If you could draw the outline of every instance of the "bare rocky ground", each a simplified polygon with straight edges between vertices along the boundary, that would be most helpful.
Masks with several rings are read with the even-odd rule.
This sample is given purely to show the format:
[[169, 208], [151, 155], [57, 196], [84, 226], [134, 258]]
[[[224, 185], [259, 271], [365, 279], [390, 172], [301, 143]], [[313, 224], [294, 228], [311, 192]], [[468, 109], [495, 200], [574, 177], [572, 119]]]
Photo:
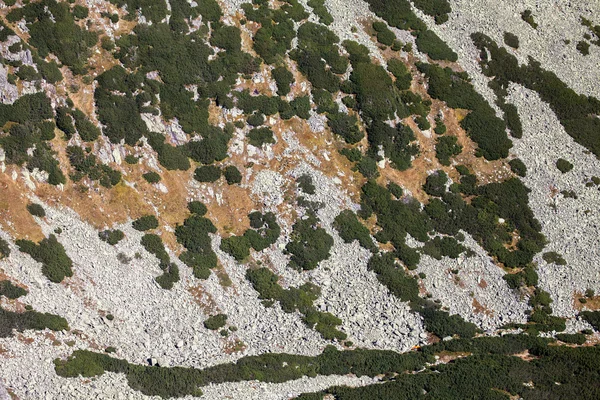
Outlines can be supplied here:
[[[302, 323], [300, 315], [284, 313], [278, 304], [265, 309], [245, 277], [246, 268], [218, 249], [220, 237], [213, 237], [213, 246], [232, 284], [226, 287], [214, 273], [207, 281], [197, 281], [173, 253], [170, 258], [180, 266], [181, 280], [170, 292], [162, 289], [153, 281], [160, 273], [157, 260], [139, 245], [141, 234], [127, 224], [115, 227], [123, 230], [127, 237], [114, 248], [99, 240], [96, 229], [81, 220], [72, 210], [46, 207], [47, 218], [36, 221], [47, 235], [59, 227], [64, 231], [58, 236], [74, 263], [74, 277], [67, 284], [53, 285], [41, 274], [40, 265], [14, 247], [10, 259], [0, 261], [0, 269], [30, 289], [23, 301], [38, 310], [64, 316], [72, 328], [71, 332], [54, 333], [29, 331], [14, 338], [1, 339], [0, 399], [5, 399], [4, 385], [22, 399], [137, 399], [148, 398], [128, 387], [125, 376], [109, 373], [94, 379], [64, 379], [55, 374], [52, 359], [69, 355], [74, 349], [117, 347], [116, 356], [141, 365], [153, 357], [162, 365], [177, 365], [201, 368], [267, 352], [285, 352], [315, 356], [329, 343]], [[524, 139], [514, 139], [512, 153], [523, 160], [529, 169], [524, 181], [531, 190], [530, 203], [549, 241], [545, 251], [557, 251], [568, 261], [566, 266], [549, 265], [538, 255], [540, 286], [552, 295], [554, 313], [571, 318], [575, 313], [574, 292], [582, 292], [589, 288], [600, 292], [598, 269], [600, 262], [600, 193], [597, 188], [585, 188], [584, 180], [600, 175], [600, 162], [571, 140], [547, 105], [533, 92], [514, 85], [507, 100], [518, 106], [524, 129]], [[264, 201], [265, 211], [274, 210], [283, 202], [282, 183], [305, 172], [312, 176], [318, 193], [305, 197], [325, 204], [317, 213], [325, 229], [335, 238], [331, 256], [315, 270], [300, 274], [287, 267], [287, 257], [281, 252], [292, 227], [282, 222], [282, 238], [272, 247], [255, 258], [269, 263], [282, 278], [283, 286], [297, 286], [309, 280], [320, 286], [323, 293], [314, 305], [343, 319], [341, 329], [356, 346], [404, 351], [427, 340], [419, 317], [386, 290], [366, 268], [369, 254], [356, 243], [344, 244], [330, 224], [342, 209], [357, 209], [337, 178], [328, 177], [318, 170], [318, 159], [307, 157], [308, 163], [299, 164], [288, 176], [267, 169], [248, 177], [248, 190]], [[579, 1], [563, 5], [551, 0], [505, 2], [452, 0], [453, 12], [445, 25], [439, 26], [415, 10], [459, 55], [459, 63], [472, 76], [475, 86], [493, 105], [494, 97], [477, 65], [477, 52], [467, 36], [479, 30], [501, 43], [504, 30], [518, 35], [521, 44], [515, 55], [524, 63], [530, 54], [579, 93], [600, 96], [599, 48], [592, 47], [590, 56], [579, 55], [573, 43], [584, 35], [578, 16], [600, 15], [600, 7], [595, 1]], [[490, 332], [507, 322], [524, 322], [527, 300], [508, 288], [502, 277], [503, 273], [467, 234], [464, 244], [475, 252], [475, 256], [436, 260], [424, 255], [416, 272], [424, 272], [423, 287], [448, 309]], [[205, 386], [205, 399], [286, 399], [303, 392], [319, 390], [334, 385], [358, 386], [373, 383], [371, 379], [346, 376], [321, 376], [277, 384], [251, 382]], [[360, 28], [362, 19], [374, 17], [363, 1], [325, 0], [335, 21], [331, 26], [341, 39], [354, 39], [369, 47], [375, 56], [383, 60], [369, 36]], [[239, 329], [227, 339], [203, 327], [203, 320], [217, 311], [228, 315], [228, 324]], [[288, 132], [286, 155], [298, 157], [313, 154], [297, 144]], [[540, 26], [536, 31], [520, 19], [520, 11], [530, 8]], [[575, 164], [573, 171], [562, 175], [553, 165], [560, 156]], [[578, 199], [565, 198], [553, 189], [576, 191]], [[227, 0], [226, 5], [231, 12], [239, 11], [240, 0]], [[574, 332], [588, 326], [574, 319], [567, 324]], [[2, 100], [14, 98], [12, 87], [1, 91]], [[120, 252], [132, 259], [126, 264], [117, 260]], [[405, 43], [413, 39], [404, 32], [397, 32]], [[0, 70], [0, 87], [7, 75]], [[273, 156], [257, 152], [256, 158]], [[105, 317], [109, 313], [116, 317], [112, 322]], [[199, 190], [193, 186], [190, 197]], [[3, 307], [18, 307], [14, 302]], [[238, 351], [229, 351], [238, 344]]]
[[[542, 288], [550, 293], [554, 301], [553, 308], [557, 315], [571, 317], [575, 314], [575, 291], [582, 295], [587, 289], [600, 290], [599, 272], [600, 258], [600, 248], [598, 244], [600, 224], [600, 193], [597, 186], [586, 188], [585, 183], [593, 176], [600, 176], [600, 161], [593, 155], [589, 154], [568, 136], [547, 104], [543, 103], [536, 93], [515, 85], [509, 98], [519, 109], [522, 116], [525, 111], [532, 117], [522, 117], [524, 132], [523, 140], [514, 140], [515, 146], [513, 150], [528, 166], [528, 176], [523, 180], [531, 190], [530, 205], [542, 225], [543, 231], [549, 242], [545, 251], [555, 251], [562, 255], [567, 262], [565, 266], [545, 263], [540, 253], [535, 259], [539, 266], [540, 282]], [[574, 164], [573, 170], [564, 174], [555, 167], [557, 158], [565, 158]], [[563, 190], [576, 192], [577, 199], [568, 198], [558, 192]]]

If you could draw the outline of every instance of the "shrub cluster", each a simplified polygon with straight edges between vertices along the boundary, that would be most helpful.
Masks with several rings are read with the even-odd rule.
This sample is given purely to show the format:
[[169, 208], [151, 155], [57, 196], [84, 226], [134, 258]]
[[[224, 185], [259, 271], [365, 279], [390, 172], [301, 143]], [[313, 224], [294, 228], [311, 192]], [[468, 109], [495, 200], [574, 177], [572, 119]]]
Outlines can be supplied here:
[[73, 275], [72, 268], [72, 262], [66, 253], [64, 247], [58, 241], [54, 235], [50, 235], [49, 237], [44, 239], [37, 244], [28, 240], [17, 240], [16, 244], [19, 248], [19, 250], [28, 254], [36, 261], [42, 263], [42, 272], [51, 282], [60, 283], [66, 277], [70, 277]]
[[47, 313], [41, 313], [34, 311], [27, 311], [20, 313], [8, 311], [0, 307], [0, 338], [5, 338], [13, 335], [13, 330], [19, 332], [23, 332], [28, 329], [39, 330], [49, 329], [53, 331], [61, 331], [69, 329], [69, 325], [65, 319], [56, 315]]
[[2, 238], [0, 238], [0, 259], [6, 258], [10, 256], [10, 248], [8, 242]]
[[97, 157], [93, 154], [85, 154], [91, 150], [89, 148], [85, 151], [81, 148], [77, 146], [67, 146], [67, 155], [71, 165], [76, 171], [70, 175], [71, 179], [76, 182], [80, 181], [86, 175], [90, 180], [99, 182], [103, 186], [107, 188], [111, 188], [119, 183], [121, 179], [121, 173], [104, 164], [97, 164]]
[[[422, 347], [418, 350], [400, 354], [392, 351], [359, 349], [340, 351], [333, 346], [327, 346], [321, 354], [313, 357], [288, 354], [266, 354], [244, 357], [233, 363], [217, 365], [202, 370], [182, 367], [153, 367], [131, 364], [105, 354], [78, 349], [66, 360], [54, 360], [56, 374], [65, 377], [94, 377], [106, 371], [125, 374], [130, 386], [146, 395], [168, 397], [200, 396], [203, 385], [254, 380], [277, 383], [320, 375], [395, 376], [390, 380], [384, 379], [376, 384], [357, 388], [343, 387], [331, 387], [320, 393], [300, 395], [299, 399], [308, 400], [319, 399], [328, 394], [343, 399], [375, 399], [396, 398], [407, 393], [430, 393], [440, 398], [461, 399], [464, 393], [471, 393], [478, 398], [497, 398], [498, 388], [524, 398], [547, 398], [559, 394], [569, 397], [573, 393], [580, 393], [585, 398], [598, 398], [598, 387], [589, 384], [600, 370], [598, 347], [576, 347], [556, 346], [552, 340], [523, 334], [517, 335], [508, 334], [498, 337], [484, 337], [469, 339], [456, 339]], [[434, 356], [444, 352], [469, 354], [449, 364], [434, 364]], [[536, 363], [525, 361], [513, 355], [527, 351], [536, 357]], [[533, 386], [525, 386], [522, 382], [533, 382]], [[561, 386], [555, 383], [560, 376]]]
[[203, 217], [204, 213], [196, 214], [195, 211], [205, 212], [206, 208], [201, 206], [199, 202], [193, 202], [188, 205], [192, 215], [184, 220], [183, 225], [178, 225], [175, 229], [175, 234], [178, 242], [183, 245], [186, 249], [180, 256], [181, 261], [193, 269], [194, 276], [200, 279], [207, 279], [210, 275], [210, 269], [217, 267], [217, 257], [211, 246], [211, 237], [207, 234], [216, 232], [216, 228], [209, 219]]
[[227, 315], [223, 314], [219, 314], [211, 316], [209, 318], [204, 321], [204, 327], [210, 330], [217, 330], [225, 326], [226, 324], [227, 319]]
[[39, 204], [35, 203], [31, 203], [27, 205], [27, 209], [30, 213], [31, 215], [36, 216], [40, 218], [44, 218], [46, 215], [44, 208]]
[[525, 177], [527, 172], [527, 170], [526, 166], [523, 162], [523, 161], [517, 158], [515, 158], [509, 162], [509, 165], [512, 171], [513, 172], [517, 175], [521, 177]]
[[290, 262], [288, 266], [297, 270], [308, 270], [315, 269], [319, 262], [329, 258], [330, 254], [330, 250], [333, 245], [333, 238], [322, 228], [318, 226], [319, 222], [315, 215], [309, 214], [306, 219], [302, 219], [296, 222], [293, 226], [293, 231], [291, 235], [291, 241], [286, 245], [285, 252], [291, 254]]
[[279, 302], [284, 312], [291, 313], [298, 310], [303, 316], [303, 321], [306, 325], [320, 333], [323, 338], [329, 340], [335, 339], [340, 340], [346, 339], [346, 334], [336, 329], [336, 326], [341, 325], [342, 321], [334, 315], [316, 310], [312, 303], [319, 297], [320, 289], [311, 283], [307, 283], [297, 288], [291, 287], [285, 290], [277, 283], [278, 277], [266, 267], [256, 269], [247, 269], [246, 278], [251, 282], [254, 288], [259, 294], [259, 298], [267, 300], [274, 300]]
[[145, 173], [142, 176], [147, 182], [152, 184], [157, 183], [161, 181], [161, 177], [157, 172], [153, 171]]
[[164, 289], [171, 290], [175, 282], [179, 282], [179, 270], [176, 264], [172, 263], [161, 239], [157, 234], [146, 234], [141, 238], [141, 243], [147, 251], [155, 256], [159, 261], [159, 267], [163, 270], [163, 274], [155, 278], [156, 282]]
[[4, 296], [9, 299], [16, 299], [23, 296], [27, 295], [28, 291], [18, 286], [14, 285], [11, 281], [7, 280], [2, 280], [0, 283], [0, 296]]
[[104, 241], [111, 245], [115, 245], [124, 238], [124, 234], [121, 230], [115, 229], [113, 230], [106, 230], [99, 232], [99, 238]]
[[506, 133], [506, 124], [496, 116], [495, 112], [480, 94], [476, 92], [465, 73], [457, 73], [448, 68], [442, 68], [432, 64], [417, 63], [417, 68], [429, 78], [428, 94], [434, 98], [445, 101], [450, 108], [461, 108], [471, 110], [467, 117], [461, 121], [461, 125], [467, 132], [472, 140], [476, 142], [479, 148], [478, 153], [489, 160], [494, 160], [507, 157], [512, 144]]
[[249, 229], [241, 236], [233, 236], [222, 239], [220, 249], [231, 255], [238, 261], [244, 261], [250, 254], [250, 247], [257, 251], [261, 251], [275, 243], [279, 236], [281, 231], [280, 226], [277, 224], [275, 214], [271, 212], [263, 214], [257, 211], [249, 213], [250, 225], [253, 229]]
[[457, 137], [453, 136], [442, 136], [437, 138], [435, 147], [436, 155], [441, 165], [450, 166], [450, 157], [458, 155], [462, 152], [463, 148], [458, 142]]
[[145, 231], [154, 229], [158, 228], [159, 223], [157, 219], [154, 215], [145, 215], [137, 219], [132, 222], [132, 227], [139, 231]]
[[376, 247], [371, 237], [369, 229], [364, 226], [358, 219], [355, 213], [350, 210], [343, 210], [335, 219], [333, 225], [345, 243], [349, 243], [357, 239], [361, 246], [369, 250], [376, 250]]
[[596, 98], [578, 94], [570, 88], [553, 73], [542, 68], [540, 63], [531, 57], [528, 64], [520, 65], [516, 57], [497, 45], [492, 39], [480, 33], [471, 35], [476, 47], [486, 56], [481, 59], [482, 72], [486, 75], [494, 78], [497, 87], [502, 88], [499, 92], [503, 98], [506, 94], [506, 88], [509, 82], [517, 83], [537, 92], [542, 100], [549, 105], [569, 135], [579, 144], [585, 147], [596, 155], [600, 155], [600, 143], [597, 139], [597, 133], [600, 128], [600, 120], [594, 116], [600, 114], [600, 101]]
[[569, 172], [574, 168], [573, 164], [566, 160], [562, 158], [559, 158], [556, 162], [556, 167], [562, 174]]
[[81, 15], [80, 11], [71, 10], [68, 4], [51, 0], [43, 0], [35, 3], [30, 3], [20, 8], [15, 8], [7, 14], [7, 21], [14, 23], [24, 19], [30, 36], [29, 42], [37, 51], [42, 58], [46, 58], [50, 52], [55, 54], [62, 63], [68, 66], [76, 74], [82, 74], [86, 72], [85, 60], [89, 59], [90, 49], [97, 43], [97, 33], [82, 28], [76, 23], [74, 14]]

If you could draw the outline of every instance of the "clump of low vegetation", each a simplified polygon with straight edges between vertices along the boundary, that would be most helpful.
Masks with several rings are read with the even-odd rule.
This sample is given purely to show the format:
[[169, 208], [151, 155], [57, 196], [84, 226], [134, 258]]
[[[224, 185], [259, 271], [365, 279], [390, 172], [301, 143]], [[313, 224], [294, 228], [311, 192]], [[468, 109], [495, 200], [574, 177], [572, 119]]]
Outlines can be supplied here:
[[327, 259], [330, 255], [330, 250], [333, 245], [333, 238], [322, 228], [318, 226], [318, 220], [315, 215], [309, 214], [306, 218], [298, 221], [293, 225], [293, 231], [291, 237], [291, 241], [287, 244], [285, 249], [291, 256], [289, 266], [294, 269], [299, 270], [308, 270], [315, 269], [320, 261]]
[[525, 177], [527, 172], [527, 170], [526, 166], [523, 162], [523, 161], [517, 158], [515, 158], [509, 162], [509, 165], [512, 171], [513, 172], [517, 175], [521, 177]]
[[132, 222], [132, 227], [139, 231], [145, 231], [155, 229], [159, 227], [158, 219], [153, 215], [145, 215]]
[[563, 174], [571, 171], [574, 167], [572, 163], [565, 159], [561, 158], [559, 158], [556, 162], [556, 168]]
[[509, 32], [504, 32], [504, 36], [503, 36], [505, 44], [515, 49], [518, 49], [519, 45], [519, 40], [517, 36]]
[[227, 319], [227, 315], [223, 314], [218, 314], [211, 316], [207, 319], [204, 322], [204, 327], [210, 330], [217, 330], [225, 326], [226, 324]]
[[343, 240], [347, 243], [357, 240], [362, 247], [371, 250], [377, 249], [370, 235], [370, 231], [359, 221], [355, 213], [350, 210], [344, 210], [335, 218], [333, 226], [334, 226]]
[[223, 175], [229, 185], [237, 184], [241, 183], [242, 179], [242, 175], [238, 168], [232, 165], [226, 167], [223, 171]]
[[58, 242], [55, 235], [51, 235], [44, 239], [37, 244], [28, 240], [17, 240], [16, 244], [19, 248], [19, 250], [28, 254], [36, 261], [42, 263], [42, 272], [51, 282], [60, 283], [64, 278], [73, 276], [72, 266], [72, 262], [61, 243]]
[[151, 171], [152, 172], [144, 173], [142, 176], [147, 182], [152, 184], [157, 183], [161, 181], [161, 177], [157, 172]]
[[320, 294], [320, 288], [311, 283], [307, 283], [297, 288], [291, 287], [284, 289], [277, 283], [278, 277], [266, 267], [255, 269], [247, 269], [246, 278], [250, 281], [253, 287], [259, 294], [259, 299], [278, 301], [284, 312], [289, 313], [296, 311], [300, 312], [303, 316], [303, 322], [308, 326], [314, 329], [321, 334], [324, 339], [331, 340], [345, 340], [347, 336], [335, 327], [341, 325], [342, 321], [330, 313], [323, 312], [316, 310], [313, 304]]
[[305, 193], [308, 194], [315, 194], [316, 187], [314, 186], [312, 177], [308, 174], [304, 174], [297, 178], [298, 187]]
[[463, 148], [458, 142], [457, 137], [453, 136], [440, 136], [436, 141], [435, 149], [436, 151], [436, 156], [441, 164], [446, 166], [450, 166], [450, 158], [454, 156], [458, 155], [462, 152]]
[[0, 296], [4, 296], [9, 299], [16, 299], [23, 296], [27, 295], [28, 291], [24, 289], [19, 286], [14, 285], [11, 281], [7, 280], [2, 280], [0, 283]]
[[108, 229], [103, 231], [99, 232], [99, 238], [104, 241], [111, 245], [115, 245], [125, 237], [124, 233], [121, 230], [117, 229], [112, 230]]
[[563, 266], [568, 264], [567, 263], [566, 261], [563, 257], [563, 256], [556, 252], [553, 251], [549, 252], [545, 252], [542, 257], [547, 263], [550, 263]]
[[31, 203], [27, 205], [27, 209], [30, 213], [32, 215], [40, 218], [44, 218], [46, 215], [44, 208], [39, 204], [35, 203]]
[[521, 15], [522, 20], [529, 24], [532, 28], [537, 29], [538, 25], [535, 21], [531, 10], [527, 9], [522, 12]]
[[207, 279], [210, 275], [210, 269], [217, 267], [217, 257], [211, 246], [211, 239], [208, 233], [216, 233], [216, 228], [209, 219], [203, 216], [206, 212], [206, 207], [200, 202], [194, 201], [187, 204], [192, 214], [184, 220], [183, 225], [178, 225], [175, 229], [176, 240], [187, 250], [180, 254], [180, 260], [193, 269], [194, 277], [201, 279]]
[[0, 238], [0, 259], [6, 258], [9, 257], [11, 252], [10, 249], [8, 242], [2, 238]]

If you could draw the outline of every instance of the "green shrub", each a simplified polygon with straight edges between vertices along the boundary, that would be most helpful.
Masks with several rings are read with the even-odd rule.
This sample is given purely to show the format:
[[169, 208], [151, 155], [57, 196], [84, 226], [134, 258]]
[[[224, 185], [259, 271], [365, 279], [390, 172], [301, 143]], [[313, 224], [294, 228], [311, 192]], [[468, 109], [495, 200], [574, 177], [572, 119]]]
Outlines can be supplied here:
[[10, 249], [9, 245], [7, 241], [1, 238], [0, 239], [0, 259], [7, 258], [10, 256]]
[[577, 334], [557, 334], [556, 337], [559, 340], [566, 343], [579, 345], [583, 345], [587, 340], [586, 336], [585, 335], [580, 333], [575, 333]]
[[365, 156], [357, 163], [356, 168], [360, 173], [368, 179], [374, 179], [379, 176], [379, 172], [377, 162], [371, 157]]
[[27, 205], [27, 209], [30, 213], [31, 215], [36, 216], [40, 218], [44, 218], [46, 215], [44, 208], [39, 204], [35, 203], [31, 203]]
[[403, 197], [404, 192], [401, 186], [393, 182], [389, 182], [386, 188], [387, 188], [390, 193], [397, 199], [399, 199]]
[[23, 65], [19, 67], [17, 72], [15, 73], [18, 78], [25, 81], [34, 81], [40, 79], [40, 76], [32, 66], [27, 65]]
[[[360, 130], [357, 124], [358, 120], [356, 116], [336, 112], [328, 114], [328, 125], [334, 134], [339, 135], [347, 142], [345, 143], [353, 144], [357, 143], [364, 138], [364, 133], [360, 131]], [[335, 108], [337, 109], [337, 103]]]
[[517, 158], [515, 158], [509, 162], [509, 165], [512, 171], [516, 174], [521, 177], [525, 177], [526, 175], [527, 170], [526, 166], [523, 162], [523, 161]]
[[214, 182], [218, 180], [221, 176], [221, 172], [220, 168], [215, 166], [210, 165], [208, 166], [203, 166], [196, 168], [194, 176], [195, 179], [200, 182]]
[[429, 308], [423, 308], [420, 312], [423, 318], [425, 327], [428, 331], [433, 333], [437, 336], [441, 338], [449, 336], [457, 335], [463, 338], [472, 338], [476, 332], [476, 326], [472, 323], [466, 322], [458, 315], [450, 315], [446, 312]]
[[463, 252], [467, 249], [462, 245], [455, 239], [451, 237], [445, 236], [444, 237], [436, 236], [431, 240], [426, 243], [422, 250], [426, 254], [438, 260], [442, 260], [442, 257], [447, 257], [455, 259]]
[[145, 234], [141, 239], [141, 243], [146, 250], [147, 251], [155, 256], [160, 262], [161, 266], [164, 270], [163, 266], [168, 266], [170, 259], [168, 253], [167, 253], [161, 238], [155, 234]]
[[319, 22], [325, 25], [329, 25], [333, 22], [333, 18], [327, 9], [324, 4], [326, 0], [308, 0], [308, 6], [312, 7], [314, 12], [319, 18]]
[[529, 24], [532, 28], [537, 29], [538, 24], [535, 22], [532, 14], [531, 10], [527, 9], [521, 13], [521, 16], [522, 20]]
[[5, 310], [0, 307], [0, 337], [3, 338], [9, 337], [13, 335], [13, 329], [19, 332], [23, 332], [28, 329], [39, 330], [49, 329], [53, 331], [59, 331], [68, 330], [69, 328], [67, 321], [63, 318], [49, 313], [41, 313], [34, 311], [26, 311], [23, 313], [18, 313]]
[[520, 65], [515, 56], [509, 53], [503, 48], [498, 47], [489, 37], [479, 33], [472, 35], [472, 39], [479, 50], [491, 56], [481, 60], [482, 72], [489, 77], [493, 77], [497, 87], [505, 87], [508, 81], [517, 83], [537, 92], [543, 101], [547, 102], [567, 132], [576, 142], [585, 147], [596, 155], [600, 155], [600, 143], [597, 139], [596, 134], [600, 126], [600, 121], [592, 115], [600, 114], [600, 102], [595, 98], [577, 94], [553, 73], [541, 68], [541, 64], [531, 57], [529, 63]]
[[437, 137], [435, 149], [436, 151], [436, 156], [441, 164], [446, 166], [450, 166], [450, 157], [458, 155], [462, 152], [463, 148], [458, 142], [457, 137], [453, 136], [443, 136], [438, 138]]
[[461, 122], [461, 126], [465, 129], [471, 138], [479, 146], [478, 153], [489, 160], [494, 160], [508, 157], [508, 150], [512, 147], [512, 143], [507, 136], [505, 123], [495, 115], [495, 112], [485, 100], [473, 87], [465, 73], [457, 73], [448, 68], [443, 69], [433, 64], [416, 63], [419, 71], [426, 74], [429, 83], [428, 94], [434, 98], [445, 101], [450, 108], [462, 108], [472, 110]]
[[183, 225], [178, 225], [175, 229], [175, 234], [178, 242], [183, 245], [187, 250], [180, 255], [180, 260], [193, 269], [194, 276], [200, 279], [208, 279], [211, 269], [217, 266], [217, 258], [211, 246], [211, 240], [207, 233], [216, 233], [216, 228], [209, 219], [205, 218], [198, 214], [193, 214], [185, 220]]
[[387, 68], [390, 73], [396, 78], [395, 85], [399, 90], [408, 90], [412, 82], [412, 75], [406, 66], [400, 59], [393, 58], [388, 61]]
[[266, 143], [270, 144], [275, 143], [275, 139], [272, 130], [268, 127], [263, 127], [261, 128], [255, 128], [249, 131], [248, 135], [249, 143], [254, 146], [259, 147]]
[[589, 51], [590, 45], [588, 42], [581, 40], [583, 41], [579, 41], [576, 45], [576, 48], [581, 54], [585, 56], [589, 55]]
[[205, 328], [212, 330], [217, 330], [225, 326], [226, 324], [227, 319], [227, 315], [223, 314], [218, 314], [216, 315], [210, 316], [209, 318], [204, 321], [204, 324]]
[[596, 330], [600, 330], [600, 311], [582, 311], [581, 313], [580, 311], [580, 316], [586, 321], [592, 325]]
[[304, 193], [309, 194], [315, 194], [316, 190], [316, 188], [313, 183], [312, 177], [308, 174], [304, 174], [297, 178], [297, 182], [299, 187]]
[[448, 178], [445, 172], [441, 170], [438, 170], [427, 177], [423, 188], [426, 193], [432, 196], [442, 197], [446, 190], [446, 185], [448, 181]]
[[255, 113], [251, 115], [247, 118], [247, 120], [248, 124], [254, 127], [256, 127], [264, 124], [265, 120], [265, 118], [263, 114], [259, 113]]
[[0, 283], [0, 296], [4, 296], [10, 299], [16, 299], [23, 296], [27, 295], [28, 291], [18, 286], [15, 286], [11, 281], [7, 280], [2, 280]]
[[137, 230], [140, 231], [145, 231], [158, 228], [159, 223], [158, 222], [157, 218], [153, 215], [145, 215], [132, 222], [132, 227]]
[[67, 146], [67, 155], [72, 166], [77, 172], [71, 175], [71, 180], [78, 181], [86, 175], [92, 180], [97, 181], [103, 186], [109, 188], [119, 183], [121, 179], [121, 172], [112, 169], [106, 165], [96, 163], [96, 156], [92, 154], [87, 155], [84, 150], [77, 146]]
[[289, 313], [296, 311], [300, 312], [303, 316], [302, 320], [309, 327], [318, 331], [325, 340], [342, 340], [346, 339], [346, 335], [335, 328], [343, 322], [331, 314], [318, 311], [314, 308], [313, 303], [318, 297], [320, 293], [320, 289], [312, 283], [306, 283], [298, 288], [292, 287], [284, 289], [277, 283], [278, 277], [267, 268], [261, 268], [257, 269], [247, 269], [246, 278], [252, 283], [253, 287], [259, 294], [259, 299], [274, 300], [279, 302], [284, 312]]
[[157, 183], [161, 181], [161, 177], [157, 172], [151, 171], [152, 172], [144, 173], [142, 176], [147, 182], [152, 184]]
[[250, 251], [251, 244], [247, 236], [232, 236], [228, 238], [223, 238], [221, 241], [220, 249], [235, 258], [239, 262], [244, 261], [250, 255]]
[[114, 230], [106, 230], [99, 232], [99, 238], [104, 241], [110, 244], [111, 245], [116, 245], [119, 241], [123, 239], [125, 235], [124, 234], [121, 230], [116, 229]]
[[333, 99], [332, 95], [328, 91], [321, 89], [314, 89], [312, 92], [313, 101], [317, 107], [316, 112], [319, 113], [324, 113], [337, 114], [339, 108], [337, 103]]
[[201, 217], [205, 215], [208, 211], [207, 208], [202, 202], [198, 201], [192, 201], [188, 203], [188, 210], [193, 214], [195, 214]]
[[417, 33], [416, 41], [415, 41], [418, 48], [421, 52], [425, 53], [433, 60], [447, 60], [455, 63], [458, 59], [457, 54], [431, 30], [424, 30]]
[[294, 82], [294, 77], [292, 73], [284, 66], [279, 66], [274, 68], [271, 72], [273, 78], [276, 82], [277, 88], [277, 93], [281, 96], [286, 96], [290, 91], [291, 84]]
[[139, 158], [135, 156], [131, 155], [127, 155], [124, 160], [125, 160], [126, 163], [132, 165], [137, 165], [139, 162]]
[[364, 226], [358, 219], [355, 213], [350, 210], [343, 210], [335, 219], [333, 225], [346, 244], [356, 240], [365, 248], [371, 250], [375, 250], [375, 246], [371, 238], [369, 229]]
[[240, 171], [235, 166], [231, 165], [229, 166], [228, 166], [223, 170], [223, 174], [226, 180], [229, 185], [241, 183], [242, 179], [242, 175]]
[[569, 172], [574, 168], [573, 164], [566, 160], [561, 158], [559, 158], [556, 162], [556, 167], [562, 174]]
[[54, 53], [63, 65], [68, 65], [75, 74], [82, 74], [86, 72], [85, 61], [89, 59], [90, 49], [97, 43], [97, 33], [83, 29], [75, 23], [74, 15], [70, 12], [68, 4], [49, 0], [44, 0], [37, 3], [30, 3], [21, 8], [12, 10], [7, 16], [8, 21], [15, 22], [25, 18], [30, 37], [29, 44], [36, 48], [41, 58], [46, 58], [49, 53]]
[[550, 263], [563, 266], [567, 264], [566, 260], [558, 253], [553, 251], [549, 252], [545, 252], [542, 257], [547, 263]]
[[75, 121], [75, 126], [82, 140], [88, 142], [96, 140], [100, 136], [101, 132], [99, 128], [90, 121], [83, 112], [77, 109], [71, 111], [71, 115], [72, 115]]
[[392, 294], [403, 301], [412, 302], [419, 302], [419, 287], [417, 281], [413, 278], [405, 273], [402, 267], [396, 264], [393, 254], [389, 253], [385, 253], [381, 255], [373, 255], [369, 261], [367, 268], [375, 273], [379, 282], [388, 288]]
[[339, 151], [341, 155], [343, 155], [351, 162], [359, 162], [362, 158], [362, 154], [360, 150], [356, 148], [344, 148]]
[[202, 140], [200, 144], [204, 146], [202, 161], [198, 156], [199, 149], [194, 148], [196, 142], [189, 142], [187, 148], [184, 146], [174, 146], [164, 142], [164, 137], [158, 133], [147, 133], [146, 136], [150, 145], [158, 155], [158, 160], [161, 165], [168, 170], [179, 170], [186, 171], [191, 167], [186, 151], [190, 151], [190, 156], [198, 161], [213, 162], [217, 158], [222, 157], [215, 154], [218, 150], [212, 140]]
[[395, 34], [388, 28], [386, 22], [375, 21], [372, 25], [377, 34], [377, 41], [382, 44], [387, 46], [391, 46], [396, 38]]
[[17, 240], [16, 244], [19, 248], [19, 250], [28, 254], [36, 261], [42, 263], [42, 272], [51, 282], [60, 283], [66, 277], [71, 277], [73, 274], [72, 269], [72, 262], [66, 253], [64, 247], [58, 241], [54, 235], [50, 235], [49, 237], [44, 239], [37, 244], [28, 240]]
[[289, 265], [291, 268], [299, 270], [308, 270], [315, 269], [320, 261], [327, 259], [330, 255], [329, 251], [333, 245], [333, 238], [322, 228], [317, 226], [318, 222], [317, 218], [313, 215], [309, 215], [308, 218], [297, 221], [293, 226], [293, 231], [291, 235], [291, 240], [286, 246], [286, 252], [292, 255]]
[[515, 49], [519, 49], [519, 40], [517, 36], [509, 32], [504, 32], [504, 36], [503, 36], [505, 44]]

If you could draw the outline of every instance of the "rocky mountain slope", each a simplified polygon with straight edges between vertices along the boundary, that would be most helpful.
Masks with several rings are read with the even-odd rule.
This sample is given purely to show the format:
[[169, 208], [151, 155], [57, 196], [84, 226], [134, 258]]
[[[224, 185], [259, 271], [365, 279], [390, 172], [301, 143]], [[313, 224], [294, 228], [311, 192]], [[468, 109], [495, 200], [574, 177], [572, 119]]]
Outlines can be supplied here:
[[0, 399], [112, 399], [173, 398], [242, 399], [599, 398], [600, 278], [600, 86], [600, 6], [594, 0], [565, 4], [556, 1], [364, 0], [194, 0], [4, 0], [0, 10]]

